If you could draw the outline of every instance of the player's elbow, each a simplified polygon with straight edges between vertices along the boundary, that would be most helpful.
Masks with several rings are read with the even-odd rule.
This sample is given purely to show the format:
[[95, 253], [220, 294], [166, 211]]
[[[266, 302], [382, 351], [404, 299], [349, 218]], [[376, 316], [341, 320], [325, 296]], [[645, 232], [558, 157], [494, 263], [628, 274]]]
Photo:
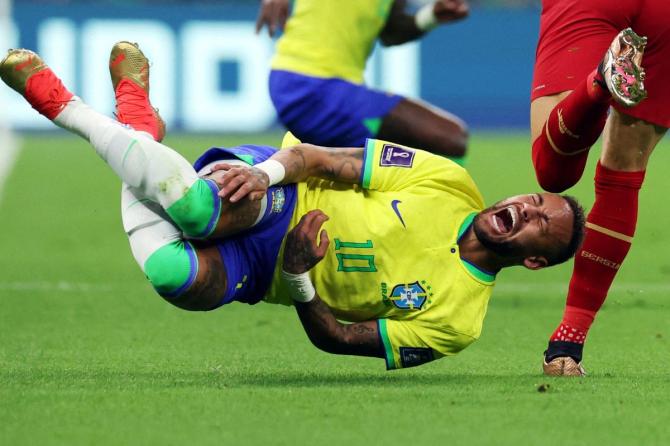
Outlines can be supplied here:
[[436, 126], [426, 130], [425, 135], [426, 143], [425, 148], [431, 152], [450, 157], [461, 158], [467, 154], [467, 150], [469, 139], [469, 132], [465, 123], [456, 117], [451, 117], [441, 126]]
[[394, 40], [391, 35], [390, 36], [386, 34], [381, 34], [379, 37], [379, 41], [383, 47], [387, 47], [395, 45]]
[[387, 47], [400, 45], [408, 42], [409, 40], [405, 37], [393, 32], [388, 32], [380, 34], [379, 39], [382, 46]]
[[317, 348], [327, 353], [336, 354], [345, 354], [347, 351], [346, 347], [347, 345], [345, 340], [335, 334], [321, 335], [307, 334], [312, 344]]

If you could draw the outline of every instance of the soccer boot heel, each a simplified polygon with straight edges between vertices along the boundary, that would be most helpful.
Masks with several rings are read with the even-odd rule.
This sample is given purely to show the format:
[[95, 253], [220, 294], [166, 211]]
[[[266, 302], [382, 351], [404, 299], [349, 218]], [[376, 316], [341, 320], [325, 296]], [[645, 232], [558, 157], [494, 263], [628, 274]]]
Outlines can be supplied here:
[[641, 65], [644, 50], [647, 43], [647, 38], [639, 36], [630, 28], [626, 28], [616, 36], [606, 54], [599, 68], [600, 73], [608, 89], [614, 100], [626, 106], [631, 107], [640, 103], [647, 95], [644, 85], [645, 72]]
[[61, 81], [36, 53], [25, 49], [11, 49], [6, 56], [0, 63], [0, 77], [6, 84], [24, 97], [36, 111], [52, 120], [58, 115], [72, 98], [73, 94], [64, 87]]
[[118, 121], [131, 126], [136, 130], [149, 133], [157, 141], [161, 141], [165, 135], [165, 125], [157, 109], [152, 106], [149, 99], [150, 84], [149, 79], [149, 61], [136, 43], [122, 41], [116, 43], [113, 47], [110, 55], [109, 68], [116, 99], [116, 116]]

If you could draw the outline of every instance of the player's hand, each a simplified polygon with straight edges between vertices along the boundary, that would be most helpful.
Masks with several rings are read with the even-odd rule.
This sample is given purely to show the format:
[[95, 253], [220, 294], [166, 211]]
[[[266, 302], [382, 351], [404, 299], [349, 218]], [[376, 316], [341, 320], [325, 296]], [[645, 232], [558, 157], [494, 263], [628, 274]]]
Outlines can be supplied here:
[[[322, 225], [330, 218], [319, 209], [310, 211], [302, 217], [298, 224], [287, 234], [284, 253], [283, 266], [283, 270], [292, 274], [301, 274], [313, 268], [325, 255], [330, 242], [326, 231], [321, 229]], [[317, 245], [317, 234], [319, 239]]]
[[232, 203], [239, 201], [247, 196], [250, 200], [260, 200], [266, 193], [269, 186], [269, 178], [267, 174], [258, 168], [235, 165], [231, 165], [226, 163], [219, 163], [212, 168], [212, 172], [221, 171], [227, 172], [222, 176], [217, 176], [215, 180], [220, 188], [218, 195], [223, 199], [227, 198]]
[[460, 20], [468, 16], [469, 12], [469, 4], [464, 0], [439, 0], [434, 3], [433, 11], [438, 22], [441, 23], [446, 23]]
[[257, 19], [255, 29], [257, 34], [261, 31], [264, 26], [267, 26], [269, 36], [274, 37], [276, 33], [284, 29], [289, 13], [289, 0], [262, 0], [261, 5]]

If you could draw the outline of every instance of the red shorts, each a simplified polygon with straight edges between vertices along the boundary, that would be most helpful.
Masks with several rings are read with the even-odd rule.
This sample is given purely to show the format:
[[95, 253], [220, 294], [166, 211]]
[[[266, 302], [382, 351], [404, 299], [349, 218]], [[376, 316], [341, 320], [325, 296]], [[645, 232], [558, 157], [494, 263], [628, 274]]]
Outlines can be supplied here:
[[648, 43], [642, 61], [646, 74], [645, 86], [649, 96], [637, 106], [630, 108], [614, 106], [627, 114], [664, 127], [670, 127], [670, 31], [670, 0], [543, 0], [543, 8], [540, 21], [540, 33], [537, 47], [531, 95], [531, 100], [572, 89], [597, 67], [614, 38], [621, 30], [630, 27], [639, 35], [648, 37]]

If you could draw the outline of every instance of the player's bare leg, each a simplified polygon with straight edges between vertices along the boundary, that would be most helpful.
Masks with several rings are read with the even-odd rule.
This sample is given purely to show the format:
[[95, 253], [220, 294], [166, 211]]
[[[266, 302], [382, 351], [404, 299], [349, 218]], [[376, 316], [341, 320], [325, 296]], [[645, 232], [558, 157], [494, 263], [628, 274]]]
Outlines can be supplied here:
[[612, 170], [633, 172], [645, 170], [652, 152], [660, 140], [666, 133], [667, 129], [647, 122], [616, 110], [612, 110], [603, 135], [603, 151], [599, 162], [605, 167]]
[[642, 184], [647, 164], [651, 154], [667, 130], [613, 109], [608, 120], [603, 136], [603, 150], [595, 177], [596, 200], [587, 220], [586, 236], [583, 245], [577, 253], [562, 322], [552, 336], [545, 354], [544, 370], [546, 374], [571, 376], [580, 375], [579, 370], [564, 365], [580, 362], [585, 338], [596, 314], [606, 299], [607, 293], [630, 248], [636, 227], [638, 204], [638, 192]]
[[[218, 196], [218, 187], [215, 182], [200, 179], [187, 161], [171, 149], [153, 140], [157, 136], [143, 128], [139, 132], [125, 127], [88, 107], [82, 100], [68, 91], [37, 54], [27, 50], [12, 50], [0, 63], [0, 78], [19, 93], [39, 112], [56, 124], [85, 138], [128, 187], [135, 200], [128, 205], [146, 211], [145, 202], [154, 202], [167, 215], [149, 215], [155, 220], [168, 221], [169, 225], [161, 224], [162, 230], [138, 244], [146, 243], [150, 249], [143, 251], [141, 263], [134, 245], [133, 252], [141, 266], [159, 293], [177, 305], [191, 309], [210, 309], [214, 298], [223, 296], [210, 294], [203, 298], [203, 290], [211, 288], [212, 294], [225, 286], [225, 270], [214, 250], [199, 242], [190, 242], [182, 239], [182, 233], [194, 237], [216, 236], [230, 230], [225, 224], [232, 219], [219, 219], [223, 207]], [[146, 104], [154, 118], [159, 119], [146, 100]], [[132, 232], [142, 229], [140, 225], [131, 228]], [[239, 216], [232, 221], [239, 225]], [[259, 204], [247, 201], [251, 207]]]
[[384, 118], [377, 136], [381, 139], [397, 142], [406, 145], [423, 149], [441, 155], [457, 159], [465, 156], [468, 139], [468, 132], [465, 123], [456, 116], [420, 101], [403, 98]]
[[566, 97], [573, 91], [569, 90], [557, 94], [539, 97], [532, 101], [530, 107], [530, 124], [531, 142], [536, 141], [539, 136], [543, 133], [548, 119], [553, 109]]
[[593, 71], [584, 82], [577, 85], [575, 90], [563, 92], [559, 94], [535, 99], [531, 105], [531, 135], [533, 143], [533, 161], [538, 181], [544, 189], [554, 192], [560, 192], [574, 185], [582, 175], [590, 148], [601, 134], [605, 124], [610, 103], [614, 100], [627, 106], [632, 106], [643, 100], [646, 94], [644, 88], [644, 72], [640, 65], [647, 39], [637, 36], [631, 29], [625, 29], [616, 36], [597, 70]]

